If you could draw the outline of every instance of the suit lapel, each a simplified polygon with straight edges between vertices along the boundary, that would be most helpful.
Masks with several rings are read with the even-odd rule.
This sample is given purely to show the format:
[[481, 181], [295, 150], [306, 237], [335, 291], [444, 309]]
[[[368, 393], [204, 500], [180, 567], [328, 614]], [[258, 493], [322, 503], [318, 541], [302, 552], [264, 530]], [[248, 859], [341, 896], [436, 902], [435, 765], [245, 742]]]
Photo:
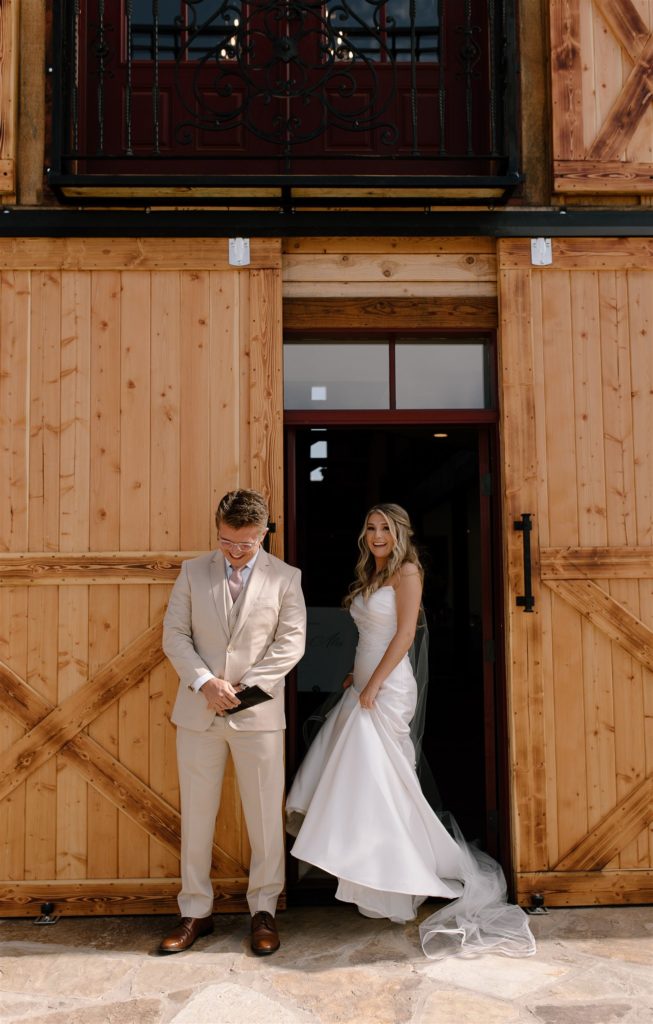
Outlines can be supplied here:
[[225, 559], [221, 552], [217, 551], [213, 554], [210, 564], [210, 579], [212, 595], [219, 621], [227, 638], [230, 634], [228, 622], [229, 618], [230, 600], [227, 593], [227, 580]]

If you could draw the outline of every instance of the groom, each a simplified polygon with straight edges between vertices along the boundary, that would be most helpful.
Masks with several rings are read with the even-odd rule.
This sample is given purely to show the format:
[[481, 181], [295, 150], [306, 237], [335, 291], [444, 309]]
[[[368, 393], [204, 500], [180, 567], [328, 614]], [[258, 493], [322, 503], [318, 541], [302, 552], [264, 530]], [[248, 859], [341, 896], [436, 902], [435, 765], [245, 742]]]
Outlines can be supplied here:
[[[247, 897], [251, 915], [251, 949], [260, 956], [276, 952], [280, 943], [274, 915], [284, 880], [284, 850], [282, 812], [283, 782], [284, 678], [304, 653], [306, 616], [299, 571], [260, 548], [267, 531], [268, 507], [264, 497], [256, 491], [240, 489], [224, 495], [216, 512], [218, 550], [184, 562], [170, 598], [164, 621], [163, 649], [181, 679], [171, 721], [177, 726], [177, 753], [181, 806], [181, 890], [178, 899], [182, 922], [161, 941], [160, 952], [173, 953], [188, 949], [197, 938], [213, 931], [213, 894], [210, 876], [213, 837], [227, 756], [232, 754], [252, 852]], [[238, 711], [239, 696], [246, 702], [250, 687], [258, 687], [272, 698]]]

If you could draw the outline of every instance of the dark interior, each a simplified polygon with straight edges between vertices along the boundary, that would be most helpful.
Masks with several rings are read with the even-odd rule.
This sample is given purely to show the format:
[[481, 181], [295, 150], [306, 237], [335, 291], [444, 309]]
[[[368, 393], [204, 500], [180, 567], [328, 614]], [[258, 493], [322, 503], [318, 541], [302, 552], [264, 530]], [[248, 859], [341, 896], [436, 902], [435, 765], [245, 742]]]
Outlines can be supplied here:
[[290, 490], [297, 498], [288, 516], [289, 552], [303, 572], [303, 586], [309, 613], [308, 654], [296, 677], [296, 712], [289, 744], [289, 775], [293, 774], [306, 748], [304, 732], [307, 719], [340, 684], [352, 662], [355, 633], [345, 612], [339, 612], [358, 555], [357, 540], [367, 508], [379, 501], [393, 501], [405, 507], [411, 517], [425, 570], [424, 606], [429, 630], [429, 696], [427, 705], [424, 750], [439, 789], [442, 806], [454, 814], [468, 840], [477, 839], [488, 849], [488, 802], [486, 790], [486, 758], [495, 755], [486, 749], [487, 681], [484, 677], [484, 611], [491, 600], [490, 580], [483, 580], [481, 546], [490, 540], [481, 536], [481, 506], [478, 427], [413, 426], [293, 428], [294, 480]]

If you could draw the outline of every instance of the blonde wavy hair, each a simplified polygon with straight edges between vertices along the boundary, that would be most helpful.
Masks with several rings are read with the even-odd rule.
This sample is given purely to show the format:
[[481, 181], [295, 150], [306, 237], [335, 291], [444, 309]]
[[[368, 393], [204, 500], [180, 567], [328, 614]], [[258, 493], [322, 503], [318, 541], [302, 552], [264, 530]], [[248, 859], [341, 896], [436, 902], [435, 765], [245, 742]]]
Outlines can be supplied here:
[[[344, 606], [348, 607], [359, 593], [366, 599], [376, 590], [388, 584], [388, 582], [404, 564], [410, 563], [416, 566], [423, 580], [424, 573], [417, 550], [413, 542], [413, 530], [408, 514], [401, 506], [391, 503], [383, 503], [372, 506], [366, 514], [363, 526], [358, 538], [359, 557], [355, 567], [355, 577], [344, 600]], [[381, 514], [387, 523], [394, 542], [393, 548], [387, 562], [381, 571], [377, 574], [375, 560], [366, 542], [366, 534], [369, 517], [375, 513]]]

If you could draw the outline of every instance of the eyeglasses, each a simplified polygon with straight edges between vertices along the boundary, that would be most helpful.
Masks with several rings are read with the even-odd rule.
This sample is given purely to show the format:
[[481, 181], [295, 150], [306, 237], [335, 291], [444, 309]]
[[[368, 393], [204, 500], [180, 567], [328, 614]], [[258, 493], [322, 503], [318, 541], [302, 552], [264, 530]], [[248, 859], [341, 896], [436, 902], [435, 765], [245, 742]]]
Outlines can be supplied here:
[[260, 539], [255, 541], [245, 542], [235, 542], [227, 540], [220, 536], [218, 536], [219, 543], [224, 547], [232, 551], [237, 551], [246, 552], [253, 551], [260, 543]]

